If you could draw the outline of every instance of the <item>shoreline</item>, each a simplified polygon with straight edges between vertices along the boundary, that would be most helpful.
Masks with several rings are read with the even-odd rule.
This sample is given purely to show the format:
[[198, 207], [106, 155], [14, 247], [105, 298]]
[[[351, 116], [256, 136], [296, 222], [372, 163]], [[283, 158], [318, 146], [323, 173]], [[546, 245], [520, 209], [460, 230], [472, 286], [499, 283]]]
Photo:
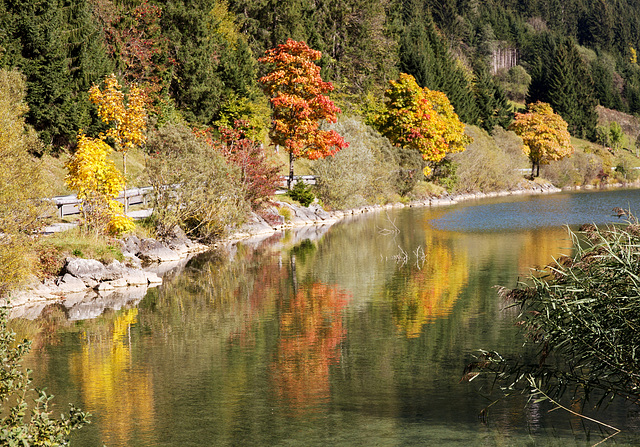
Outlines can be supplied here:
[[[327, 211], [317, 204], [304, 207], [274, 200], [274, 207], [287, 208], [291, 217], [277, 225], [270, 224], [255, 213], [251, 213], [247, 222], [228, 237], [210, 246], [194, 243], [179, 231], [169, 241], [161, 242], [151, 239], [140, 240], [133, 235], [120, 240], [125, 262], [115, 261], [106, 266], [96, 260], [77, 258], [68, 258], [60, 276], [42, 281], [35, 279], [24, 288], [12, 294], [9, 300], [5, 299], [0, 300], [11, 304], [11, 318], [36, 319], [47, 305], [56, 304], [63, 306], [71, 319], [95, 318], [107, 308], [118, 309], [127, 304], [140, 302], [150, 288], [162, 285], [164, 277], [180, 273], [190, 259], [197, 254], [242, 242], [247, 243], [258, 242], [275, 234], [292, 229], [300, 230], [306, 227], [329, 227], [349, 217], [392, 209], [451, 206], [463, 202], [490, 198], [547, 194], [575, 191], [589, 191], [640, 187], [640, 182], [609, 185], [603, 187], [585, 186], [558, 188], [549, 183], [539, 183], [525, 179], [513, 190], [483, 193], [444, 194], [440, 196], [406, 203], [394, 203], [383, 205], [368, 205], [352, 209]], [[141, 266], [144, 259], [145, 267]]]

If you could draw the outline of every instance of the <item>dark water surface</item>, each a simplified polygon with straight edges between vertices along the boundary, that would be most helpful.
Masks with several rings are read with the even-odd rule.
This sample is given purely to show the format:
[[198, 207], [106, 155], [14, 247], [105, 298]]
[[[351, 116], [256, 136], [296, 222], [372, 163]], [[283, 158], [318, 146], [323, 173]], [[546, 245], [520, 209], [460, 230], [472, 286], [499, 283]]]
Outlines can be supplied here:
[[[479, 348], [494, 349], [508, 356], [519, 353], [524, 339], [514, 325], [514, 310], [504, 311], [493, 285], [512, 286], [534, 266], [543, 266], [557, 256], [571, 253], [571, 242], [563, 225], [610, 221], [612, 207], [640, 209], [640, 191], [622, 190], [609, 192], [560, 194], [470, 203], [439, 209], [407, 209], [352, 219], [332, 226], [276, 236], [260, 243], [240, 245], [230, 253], [206, 254], [192, 260], [185, 270], [146, 295], [142, 301], [85, 321], [67, 321], [62, 306], [45, 309], [47, 318], [33, 322], [15, 321], [16, 328], [36, 341], [28, 362], [35, 371], [36, 384], [46, 384], [61, 411], [69, 401], [92, 413], [94, 423], [73, 436], [75, 446], [251, 446], [299, 446], [526, 445], [589, 446], [612, 433], [561, 410], [550, 413], [551, 405], [528, 403], [523, 395], [499, 401], [481, 418], [479, 413], [501, 393], [490, 391], [492, 383], [481, 377], [470, 383], [459, 383], [463, 369]], [[640, 417], [636, 408], [621, 401], [594, 416], [624, 431], [603, 445], [640, 445]]]

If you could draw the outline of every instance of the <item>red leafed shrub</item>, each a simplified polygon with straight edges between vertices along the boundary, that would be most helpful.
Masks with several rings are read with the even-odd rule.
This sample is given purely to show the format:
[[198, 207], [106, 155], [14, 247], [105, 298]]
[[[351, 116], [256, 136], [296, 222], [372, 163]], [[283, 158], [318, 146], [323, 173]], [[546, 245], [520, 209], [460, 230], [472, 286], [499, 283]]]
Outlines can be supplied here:
[[219, 139], [213, 138], [210, 130], [198, 132], [199, 136], [205, 138], [207, 142], [219, 151], [227, 160], [240, 168], [241, 174], [241, 180], [246, 191], [246, 199], [254, 210], [258, 209], [264, 201], [269, 199], [274, 194], [280, 183], [280, 172], [281, 166], [268, 156], [262, 145], [247, 136], [249, 124], [243, 120], [235, 120], [233, 129], [223, 128], [219, 130], [220, 135]]

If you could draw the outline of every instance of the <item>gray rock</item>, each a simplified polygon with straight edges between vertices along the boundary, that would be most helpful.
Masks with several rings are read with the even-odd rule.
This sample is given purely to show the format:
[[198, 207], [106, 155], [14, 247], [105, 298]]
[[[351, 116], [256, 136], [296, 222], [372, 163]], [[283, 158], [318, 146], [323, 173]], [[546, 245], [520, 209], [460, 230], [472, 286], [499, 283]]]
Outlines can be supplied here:
[[138, 251], [138, 247], [141, 242], [139, 238], [133, 235], [131, 235], [119, 241], [121, 242], [121, 250], [124, 255], [135, 255]]
[[67, 272], [64, 276], [58, 279], [57, 284], [60, 292], [67, 294], [67, 293], [82, 292], [86, 290], [87, 286], [83, 280], [68, 273]]
[[127, 285], [131, 286], [144, 285], [148, 285], [148, 280], [145, 272], [140, 270], [129, 270], [125, 276], [124, 275], [122, 279], [126, 280]]
[[106, 291], [110, 291], [114, 290], [114, 286], [112, 285], [110, 281], [106, 281], [98, 284], [94, 289], [100, 292]]
[[157, 284], [162, 283], [162, 278], [161, 278], [156, 274], [152, 272], [145, 272], [146, 277], [149, 284]]
[[125, 277], [121, 277], [121, 278], [109, 282], [114, 288], [127, 287], [128, 285], [127, 279]]
[[165, 246], [160, 242], [153, 239], [144, 239], [140, 242], [136, 256], [144, 261], [149, 262], [159, 262], [176, 261], [180, 259], [180, 256], [175, 252]]
[[73, 258], [69, 257], [66, 261], [63, 272], [84, 280], [88, 279], [99, 282], [102, 281], [105, 276], [109, 276], [111, 274], [104, 265], [99, 261], [92, 259]]

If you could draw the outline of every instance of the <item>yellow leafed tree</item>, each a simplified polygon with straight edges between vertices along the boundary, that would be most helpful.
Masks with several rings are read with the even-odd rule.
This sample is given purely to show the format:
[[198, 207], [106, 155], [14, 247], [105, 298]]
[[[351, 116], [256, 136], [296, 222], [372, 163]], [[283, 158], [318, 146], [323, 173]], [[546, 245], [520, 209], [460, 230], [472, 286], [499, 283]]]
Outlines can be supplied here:
[[523, 151], [529, 158], [532, 163], [531, 177], [538, 176], [540, 164], [547, 164], [551, 161], [556, 161], [572, 154], [574, 149], [571, 143], [567, 124], [560, 115], [556, 114], [549, 104], [540, 102], [528, 104], [526, 113], [516, 113], [515, 121], [510, 128], [523, 139]]
[[122, 204], [115, 200], [124, 184], [124, 178], [113, 162], [107, 158], [112, 148], [101, 139], [91, 138], [79, 132], [77, 150], [66, 166], [68, 171], [65, 181], [68, 187], [77, 191], [77, 197], [83, 201], [81, 209], [85, 225], [97, 233], [107, 232], [117, 234], [129, 231], [134, 227], [133, 221], [122, 213]]
[[[435, 163], [443, 159], [447, 154], [463, 151], [468, 144], [472, 142], [471, 138], [464, 134], [464, 125], [459, 119], [448, 99], [444, 93], [420, 87], [413, 76], [402, 73], [397, 81], [389, 81], [390, 87], [385, 93], [385, 110], [376, 120], [377, 129], [395, 145], [414, 149], [420, 152], [424, 160]], [[431, 175], [431, 168], [427, 166], [423, 171], [426, 176]]]
[[[103, 91], [98, 85], [93, 85], [89, 91], [91, 101], [97, 106], [98, 114], [102, 121], [111, 126], [105, 135], [114, 141], [116, 151], [121, 152], [123, 156], [124, 185], [126, 189], [126, 157], [129, 150], [142, 145], [146, 142], [146, 120], [147, 116], [146, 107], [146, 97], [142, 89], [135, 85], [131, 86], [129, 93], [125, 95], [115, 75], [113, 74], [105, 78]], [[125, 190], [125, 213], [129, 210]]]

